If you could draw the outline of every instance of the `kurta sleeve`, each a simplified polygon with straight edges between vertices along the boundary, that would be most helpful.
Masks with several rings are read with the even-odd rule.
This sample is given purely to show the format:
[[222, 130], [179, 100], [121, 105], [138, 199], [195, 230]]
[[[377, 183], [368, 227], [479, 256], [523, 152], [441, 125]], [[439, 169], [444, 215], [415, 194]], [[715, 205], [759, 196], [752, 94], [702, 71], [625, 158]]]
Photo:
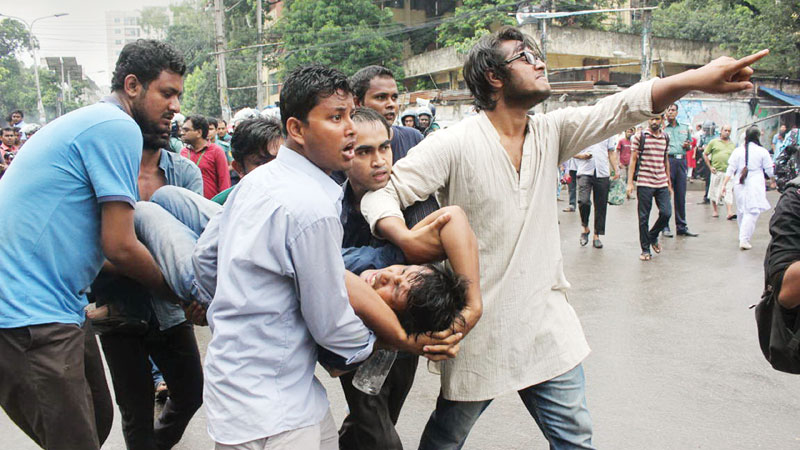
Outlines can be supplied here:
[[548, 117], [555, 121], [559, 138], [559, 162], [567, 160], [579, 151], [604, 140], [652, 117], [657, 117], [660, 112], [653, 112], [652, 97], [652, 88], [657, 78], [649, 81], [637, 84], [619, 93], [603, 98], [592, 106], [572, 107], [560, 109], [547, 114]]
[[361, 211], [374, 234], [377, 221], [388, 216], [403, 218], [401, 210], [419, 201], [423, 201], [444, 187], [447, 183], [453, 166], [457, 144], [452, 136], [443, 136], [439, 134], [433, 134], [411, 149], [406, 157], [398, 161], [393, 167], [390, 181], [386, 187], [377, 191], [369, 192], [363, 197], [361, 204]]

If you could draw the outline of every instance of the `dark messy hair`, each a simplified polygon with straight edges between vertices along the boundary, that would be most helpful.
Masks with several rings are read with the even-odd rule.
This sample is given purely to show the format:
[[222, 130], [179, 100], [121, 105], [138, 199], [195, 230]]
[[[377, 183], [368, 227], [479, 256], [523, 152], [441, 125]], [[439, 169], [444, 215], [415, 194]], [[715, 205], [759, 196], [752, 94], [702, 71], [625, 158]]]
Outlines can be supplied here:
[[280, 110], [283, 129], [287, 129], [286, 125], [289, 118], [293, 117], [307, 124], [308, 113], [318, 104], [320, 99], [328, 97], [340, 91], [347, 94], [352, 94], [352, 90], [345, 75], [338, 70], [318, 65], [296, 67], [287, 77], [280, 92]]
[[394, 75], [388, 68], [377, 65], [370, 65], [359, 70], [354, 74], [351, 77], [349, 81], [355, 97], [362, 103], [369, 88], [372, 79], [379, 77], [388, 77], [394, 79]]
[[496, 106], [497, 102], [493, 97], [496, 91], [490, 84], [487, 76], [489, 72], [493, 72], [497, 78], [505, 82], [509, 79], [509, 71], [504, 61], [507, 57], [500, 49], [501, 43], [507, 41], [520, 41], [525, 46], [541, 54], [535, 40], [516, 27], [504, 26], [496, 32], [483, 36], [472, 48], [469, 52], [463, 67], [463, 75], [466, 83], [474, 98], [474, 104], [479, 109], [492, 111]]
[[182, 76], [187, 69], [182, 54], [172, 46], [164, 42], [152, 40], [139, 39], [124, 46], [118, 58], [112, 78], [111, 87], [112, 91], [122, 90], [124, 86], [124, 79], [132, 73], [146, 89], [150, 82], [158, 78], [161, 72], [166, 70], [174, 72]]
[[761, 133], [760, 129], [756, 126], [752, 126], [747, 129], [745, 136], [745, 164], [740, 176], [739, 183], [744, 184], [746, 179], [748, 175], [748, 168], [747, 168], [749, 157], [749, 147], [751, 143], [755, 143], [755, 144], [760, 146], [760, 139]]
[[18, 109], [11, 111], [8, 116], [8, 120], [10, 121], [11, 116], [16, 113], [17, 114], [19, 114], [21, 118], [24, 118], [24, 114], [22, 110]]
[[191, 121], [193, 129], [201, 131], [201, 137], [205, 140], [208, 136], [209, 128], [209, 124], [207, 119], [204, 116], [198, 115], [187, 116], [184, 122]]
[[381, 114], [371, 108], [363, 107], [356, 107], [352, 117], [353, 123], [364, 123], [377, 122], [386, 129], [388, 136], [391, 136], [391, 126]]
[[[240, 122], [231, 140], [231, 153], [234, 159], [243, 167], [245, 159], [251, 155], [270, 155], [267, 149], [274, 141], [282, 138], [282, 131], [280, 122], [274, 118], [268, 118], [260, 117], [258, 118], [250, 119]], [[268, 157], [265, 163], [271, 161], [275, 157]]]
[[679, 106], [678, 103], [670, 103], [672, 104], [668, 105], [667, 110], [672, 107], [674, 106], [677, 112], [679, 110]]
[[467, 282], [450, 268], [434, 264], [428, 264], [424, 266], [427, 270], [421, 271], [411, 282], [411, 286], [407, 293], [407, 304], [406, 309], [400, 316], [401, 324], [408, 334], [415, 334], [440, 331], [452, 328], [456, 323], [464, 324], [464, 318], [461, 313], [466, 305], [466, 298]]
[[0, 133], [3, 133], [9, 131], [15, 134], [17, 133], [18, 129], [17, 127], [12, 127], [8, 126], [10, 127], [3, 127], [1, 131], [0, 129]]

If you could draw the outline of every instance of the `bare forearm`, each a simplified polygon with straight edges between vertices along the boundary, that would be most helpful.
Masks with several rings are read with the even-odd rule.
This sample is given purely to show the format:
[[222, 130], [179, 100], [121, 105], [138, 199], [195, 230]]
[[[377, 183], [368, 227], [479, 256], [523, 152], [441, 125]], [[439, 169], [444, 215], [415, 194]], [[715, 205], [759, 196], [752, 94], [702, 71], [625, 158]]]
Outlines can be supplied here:
[[464, 313], [466, 324], [464, 331], [465, 335], [475, 325], [482, 315], [482, 299], [480, 289], [480, 272], [477, 239], [469, 224], [466, 214], [459, 208], [451, 208], [447, 210], [452, 216], [450, 222], [442, 228], [441, 235], [442, 244], [452, 267], [455, 272], [467, 281], [467, 292], [466, 307]]
[[108, 260], [104, 267], [111, 269], [118, 274], [126, 276], [138, 282], [149, 289], [162, 294], [166, 294], [172, 297], [172, 294], [166, 283], [160, 270], [152, 256], [145, 246], [137, 240], [128, 245], [118, 249], [114, 252], [106, 255]]
[[633, 186], [635, 173], [638, 157], [638, 152], [631, 152], [631, 157], [628, 168], [628, 184]]
[[653, 112], [657, 113], [665, 110], [668, 106], [684, 96], [692, 90], [702, 85], [696, 80], [697, 74], [697, 69], [692, 69], [681, 73], [657, 80], [653, 85], [652, 90], [652, 96]]

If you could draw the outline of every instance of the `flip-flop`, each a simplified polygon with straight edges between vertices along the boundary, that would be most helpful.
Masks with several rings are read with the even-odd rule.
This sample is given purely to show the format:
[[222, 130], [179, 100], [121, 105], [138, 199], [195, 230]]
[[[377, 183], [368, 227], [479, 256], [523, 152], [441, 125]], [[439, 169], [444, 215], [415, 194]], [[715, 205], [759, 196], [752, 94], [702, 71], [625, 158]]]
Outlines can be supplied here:
[[654, 252], [658, 254], [660, 254], [662, 248], [660, 245], [660, 243], [652, 243], [651, 246]]
[[714, 218], [718, 218], [719, 216], [719, 214], [712, 214], [712, 216], [710, 217]]
[[588, 232], [586, 233], [581, 233], [580, 237], [580, 241], [579, 241], [581, 246], [586, 246], [588, 242], [589, 233]]
[[651, 260], [652, 256], [651, 254], [647, 252], [644, 252], [640, 254], [639, 259], [642, 261], [647, 261]]
[[727, 220], [732, 220], [737, 219], [737, 215], [736, 214], [732, 214], [732, 215], [727, 216]]

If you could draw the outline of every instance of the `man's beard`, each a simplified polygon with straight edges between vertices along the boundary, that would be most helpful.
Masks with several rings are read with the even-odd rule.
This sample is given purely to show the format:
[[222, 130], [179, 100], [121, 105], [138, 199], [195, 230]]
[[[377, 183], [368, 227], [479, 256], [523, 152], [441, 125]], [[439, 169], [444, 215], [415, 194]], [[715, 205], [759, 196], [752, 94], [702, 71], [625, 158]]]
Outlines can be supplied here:
[[144, 148], [156, 149], [165, 148], [169, 147], [169, 137], [159, 133], [143, 133]]
[[510, 80], [504, 92], [505, 103], [510, 106], [519, 106], [528, 109], [532, 108], [547, 99], [551, 95], [551, 91], [549, 88], [545, 90], [525, 90], [518, 87], [513, 81]]
[[143, 110], [138, 101], [134, 99], [131, 109], [131, 116], [140, 128], [143, 138], [145, 147], [158, 149], [169, 146], [169, 130], [163, 131], [158, 128], [158, 122], [152, 122], [147, 119]]

